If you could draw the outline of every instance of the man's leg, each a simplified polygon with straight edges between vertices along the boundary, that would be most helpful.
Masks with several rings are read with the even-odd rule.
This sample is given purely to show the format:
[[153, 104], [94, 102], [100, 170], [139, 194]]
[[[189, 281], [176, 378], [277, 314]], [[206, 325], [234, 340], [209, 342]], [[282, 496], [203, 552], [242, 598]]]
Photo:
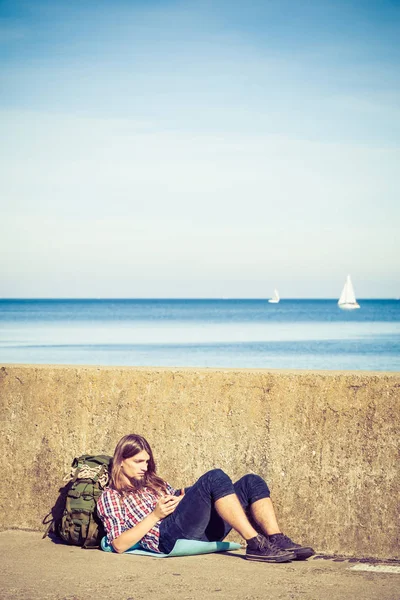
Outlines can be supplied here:
[[294, 558], [293, 552], [281, 551], [274, 547], [270, 547], [265, 537], [259, 535], [249, 521], [239, 499], [235, 493], [235, 489], [229, 477], [221, 470], [215, 469], [202, 476], [187, 492], [173, 513], [160, 523], [160, 549], [165, 552], [171, 551], [177, 539], [193, 539], [205, 541], [212, 539], [206, 533], [213, 513], [219, 516], [213, 521], [218, 522], [219, 529], [225, 531], [233, 527], [249, 542], [248, 547], [252, 548], [252, 560], [260, 560], [268, 562], [286, 562]]
[[[259, 476], [255, 474], [248, 474], [243, 477], [234, 484], [234, 490], [240, 504], [252, 526], [253, 530], [267, 536], [272, 536], [277, 534], [281, 534], [281, 532], [270, 495], [270, 491], [265, 481]], [[209, 525], [206, 531], [210, 535], [209, 539], [224, 539], [233, 526], [229, 524], [229, 519], [223, 517], [224, 521], [219, 518], [220, 514], [212, 511]], [[234, 529], [239, 530], [234, 525]]]
[[303, 546], [294, 542], [287, 536], [282, 533], [278, 524], [274, 508], [270, 496], [268, 487], [264, 481], [257, 475], [247, 475], [237, 482], [239, 485], [235, 484], [235, 488], [239, 497], [244, 496], [249, 499], [248, 507], [249, 519], [253, 526], [260, 532], [267, 536], [270, 543], [276, 546], [280, 549], [295, 553], [296, 560], [303, 560], [308, 558], [314, 554], [314, 550], [308, 546]]
[[235, 491], [239, 499], [242, 506], [246, 512], [253, 527], [260, 533], [267, 537], [269, 543], [283, 551], [288, 551], [293, 553], [296, 559], [300, 560], [305, 559], [313, 555], [314, 551], [311, 547], [298, 545], [281, 532], [270, 496], [270, 492], [266, 483], [260, 476], [253, 474], [248, 474], [234, 484]]
[[217, 513], [230, 527], [234, 529], [247, 541], [257, 536], [257, 532], [251, 524], [236, 494], [234, 493], [216, 500], [214, 505]]
[[256, 501], [250, 506], [250, 512], [255, 522], [266, 535], [271, 535], [281, 533], [277, 520], [274, 508], [270, 496]]

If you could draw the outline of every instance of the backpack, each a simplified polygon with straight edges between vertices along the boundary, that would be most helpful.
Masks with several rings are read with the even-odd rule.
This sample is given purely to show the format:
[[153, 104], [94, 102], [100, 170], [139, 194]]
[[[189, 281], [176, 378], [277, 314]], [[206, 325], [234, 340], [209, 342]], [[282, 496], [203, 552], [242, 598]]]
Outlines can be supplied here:
[[[99, 548], [101, 539], [105, 533], [96, 509], [97, 502], [109, 479], [109, 469], [112, 457], [104, 455], [83, 455], [73, 460], [71, 468], [71, 473], [68, 477], [68, 481], [64, 487], [60, 489], [60, 495], [51, 512], [43, 521], [48, 527], [43, 537], [46, 537], [51, 530], [66, 543], [87, 548]], [[46, 519], [51, 515], [50, 522]]]

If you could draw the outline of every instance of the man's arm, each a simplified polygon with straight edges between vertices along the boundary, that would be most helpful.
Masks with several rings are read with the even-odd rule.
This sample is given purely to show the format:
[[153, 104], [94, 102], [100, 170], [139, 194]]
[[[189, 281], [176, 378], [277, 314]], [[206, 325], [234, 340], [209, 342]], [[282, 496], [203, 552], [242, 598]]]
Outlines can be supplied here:
[[111, 542], [114, 549], [117, 553], [122, 553], [140, 541], [156, 524], [159, 520], [163, 519], [174, 511], [182, 497], [178, 497], [170, 495], [165, 496], [160, 498], [154, 510], [135, 526], [123, 532]]

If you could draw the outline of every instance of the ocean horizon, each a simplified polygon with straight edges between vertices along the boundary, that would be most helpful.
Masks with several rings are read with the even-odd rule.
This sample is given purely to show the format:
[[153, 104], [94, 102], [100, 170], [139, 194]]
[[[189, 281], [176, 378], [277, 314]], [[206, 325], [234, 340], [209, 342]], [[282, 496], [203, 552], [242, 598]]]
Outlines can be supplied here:
[[271, 304], [264, 298], [4, 298], [0, 300], [0, 363], [77, 364], [119, 366], [190, 367], [394, 371], [400, 371], [400, 301], [396, 299], [370, 298], [358, 299], [361, 308], [353, 311], [342, 311], [337, 304], [337, 298], [328, 299], [284, 298], [277, 304]]

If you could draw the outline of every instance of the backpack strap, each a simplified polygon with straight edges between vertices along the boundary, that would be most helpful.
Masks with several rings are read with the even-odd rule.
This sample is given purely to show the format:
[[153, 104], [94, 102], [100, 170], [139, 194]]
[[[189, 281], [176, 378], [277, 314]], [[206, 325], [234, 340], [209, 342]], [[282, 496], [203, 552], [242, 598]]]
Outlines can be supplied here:
[[42, 537], [42, 539], [46, 538], [54, 524], [55, 520], [53, 516], [48, 522], [47, 519], [51, 516], [51, 512], [43, 519], [42, 523], [46, 525], [47, 523], [47, 526], [44, 533]]
[[85, 549], [94, 549], [99, 548], [99, 544], [97, 538], [98, 525], [91, 514], [89, 523], [87, 536], [84, 543], [82, 547]]

